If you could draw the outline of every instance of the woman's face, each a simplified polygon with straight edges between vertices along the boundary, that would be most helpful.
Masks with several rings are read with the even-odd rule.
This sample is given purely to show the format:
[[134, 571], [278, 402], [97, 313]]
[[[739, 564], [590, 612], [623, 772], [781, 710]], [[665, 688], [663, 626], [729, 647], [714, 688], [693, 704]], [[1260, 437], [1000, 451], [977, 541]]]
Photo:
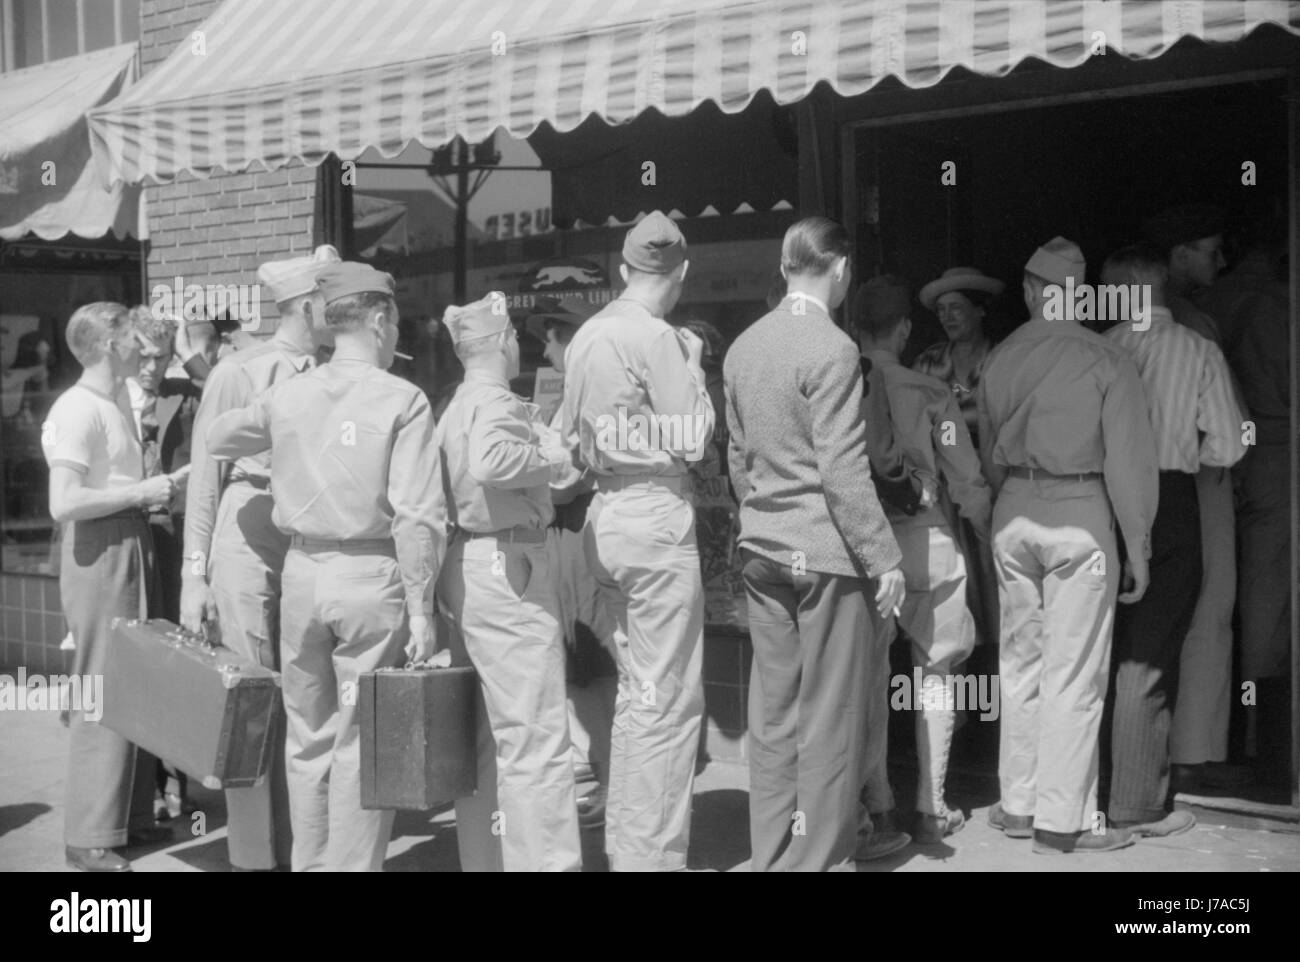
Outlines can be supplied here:
[[983, 309], [974, 305], [966, 295], [959, 291], [951, 291], [940, 296], [936, 303], [936, 311], [938, 319], [950, 341], [957, 342], [982, 340], [982, 322], [985, 313]]

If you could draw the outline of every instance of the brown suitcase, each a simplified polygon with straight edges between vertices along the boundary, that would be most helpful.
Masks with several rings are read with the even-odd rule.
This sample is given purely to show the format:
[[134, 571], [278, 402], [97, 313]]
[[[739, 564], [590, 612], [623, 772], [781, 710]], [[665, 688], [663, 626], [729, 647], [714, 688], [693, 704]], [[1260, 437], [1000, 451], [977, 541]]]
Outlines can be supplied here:
[[436, 805], [473, 794], [476, 788], [476, 673], [469, 666], [431, 669], [385, 669], [360, 675], [359, 702], [361, 749], [361, 802], [364, 809], [428, 810]]
[[282, 710], [279, 675], [222, 647], [212, 647], [167, 620], [126, 620], [119, 618], [113, 620], [113, 650], [106, 662], [102, 724], [213, 789], [249, 787], [260, 783], [268, 771], [272, 746], [268, 734], [273, 721]]

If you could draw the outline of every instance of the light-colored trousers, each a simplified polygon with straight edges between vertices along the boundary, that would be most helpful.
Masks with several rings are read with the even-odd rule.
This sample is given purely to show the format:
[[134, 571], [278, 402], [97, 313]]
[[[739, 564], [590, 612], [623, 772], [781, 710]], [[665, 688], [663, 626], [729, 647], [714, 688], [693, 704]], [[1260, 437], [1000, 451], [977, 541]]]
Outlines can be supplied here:
[[1192, 621], [1180, 654], [1178, 691], [1170, 734], [1170, 763], [1193, 764], [1226, 760], [1231, 699], [1233, 634], [1232, 619], [1236, 595], [1235, 514], [1231, 476], [1227, 469], [1203, 467], [1196, 476], [1202, 550], [1202, 583]]
[[993, 517], [993, 554], [999, 582], [1001, 621], [1000, 673], [1002, 686], [999, 772], [1002, 804], [1010, 815], [1033, 815], [1037, 829], [1064, 833], [1090, 829], [1097, 809], [1100, 728], [1107, 688], [1114, 610], [1120, 573], [1109, 502], [1102, 481], [1007, 479], [998, 496]]
[[[150, 615], [148, 595], [153, 583], [153, 552], [147, 523], [142, 516], [73, 522], [64, 533], [61, 546], [60, 591], [64, 613], [76, 645], [72, 671], [74, 675], [103, 675], [106, 660], [112, 656], [111, 622], [113, 618], [136, 619]], [[65, 845], [80, 848], [109, 848], [126, 845], [130, 828], [144, 828], [153, 825], [154, 758], [97, 721], [89, 721], [79, 709], [69, 713], [69, 754], [65, 798]]]
[[478, 792], [455, 803], [462, 871], [580, 871], [582, 863], [576, 797], [565, 697], [563, 642], [557, 617], [555, 587], [545, 544], [518, 544], [496, 539], [456, 537], [449, 548], [437, 584], [438, 602], [461, 637], [479, 680]]
[[913, 694], [923, 707], [914, 713], [919, 769], [917, 811], [942, 816], [948, 813], [944, 798], [944, 788], [955, 723], [955, 690], [948, 677], [972, 652], [976, 641], [975, 620], [967, 605], [966, 560], [947, 526], [900, 526], [893, 530], [900, 548], [906, 591], [898, 622], [911, 641], [912, 663], [921, 669], [924, 692]]
[[[222, 645], [271, 670], [280, 670], [280, 639], [281, 575], [289, 540], [272, 522], [273, 501], [271, 493], [242, 482], [231, 484], [223, 491], [214, 527], [209, 560], [210, 587], [216, 604]], [[248, 869], [269, 869], [292, 862], [292, 835], [284, 757], [284, 717], [277, 713], [268, 737], [273, 747], [270, 771], [264, 783], [253, 787], [226, 790], [229, 859], [233, 866]]]
[[611, 741], [611, 770], [606, 813], [606, 848], [613, 871], [673, 871], [686, 867], [695, 768], [703, 710], [702, 663], [704, 604], [693, 508], [681, 493], [680, 479], [618, 480], [601, 478], [602, 487], [590, 505], [585, 533], [588, 563], [614, 622], [619, 679]]
[[401, 664], [409, 632], [404, 585], [392, 545], [374, 542], [303, 542], [296, 539], [285, 560], [281, 625], [282, 680], [287, 721], [286, 759], [293, 838], [293, 871], [381, 871], [394, 817], [393, 811], [364, 810], [360, 801], [360, 721], [357, 711], [359, 680], [364, 673]]

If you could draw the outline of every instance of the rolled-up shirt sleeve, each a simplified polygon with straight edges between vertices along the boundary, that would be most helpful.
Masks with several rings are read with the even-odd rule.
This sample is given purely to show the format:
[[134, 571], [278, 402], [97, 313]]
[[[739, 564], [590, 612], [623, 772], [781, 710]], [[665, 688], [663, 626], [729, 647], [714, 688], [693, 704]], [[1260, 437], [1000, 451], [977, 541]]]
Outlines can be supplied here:
[[901, 553], [871, 483], [865, 425], [862, 415], [862, 377], [858, 354], [845, 338], [805, 380], [803, 390], [808, 400], [812, 433], [823, 490], [831, 518], [850, 550], [859, 560], [869, 577], [875, 578], [900, 564]]
[[1107, 390], [1102, 404], [1102, 429], [1104, 448], [1103, 473], [1108, 494], [1125, 543], [1130, 553], [1140, 548], [1148, 559], [1151, 554], [1150, 533], [1158, 505], [1158, 466], [1156, 442], [1150, 420], [1148, 402], [1135, 362], [1126, 356], [1116, 359], [1117, 366], [1116, 377]]
[[697, 462], [703, 459], [715, 427], [715, 415], [702, 372], [697, 374], [687, 359], [686, 350], [677, 332], [669, 328], [651, 338], [646, 347], [644, 378], [647, 393], [655, 415], [679, 419], [681, 431], [660, 431], [660, 448], [688, 462]]
[[389, 473], [387, 496], [393, 511], [392, 531], [406, 595], [408, 615], [430, 615], [433, 604], [433, 590], [445, 551], [446, 529], [446, 507], [442, 483], [441, 455], [435, 436], [435, 424], [427, 399], [422, 396], [416, 398], [394, 437]]

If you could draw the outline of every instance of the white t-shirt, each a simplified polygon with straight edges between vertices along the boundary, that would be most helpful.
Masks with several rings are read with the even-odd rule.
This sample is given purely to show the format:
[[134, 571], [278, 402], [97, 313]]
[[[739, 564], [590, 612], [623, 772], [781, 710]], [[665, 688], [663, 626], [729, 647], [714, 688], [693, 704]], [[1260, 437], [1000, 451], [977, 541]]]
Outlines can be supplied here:
[[143, 453], [125, 390], [115, 400], [79, 382], [59, 396], [52, 406], [42, 429], [42, 445], [47, 462], [52, 467], [59, 465], [70, 467], [84, 475], [83, 486], [93, 489], [115, 488], [139, 482], [143, 476]]

